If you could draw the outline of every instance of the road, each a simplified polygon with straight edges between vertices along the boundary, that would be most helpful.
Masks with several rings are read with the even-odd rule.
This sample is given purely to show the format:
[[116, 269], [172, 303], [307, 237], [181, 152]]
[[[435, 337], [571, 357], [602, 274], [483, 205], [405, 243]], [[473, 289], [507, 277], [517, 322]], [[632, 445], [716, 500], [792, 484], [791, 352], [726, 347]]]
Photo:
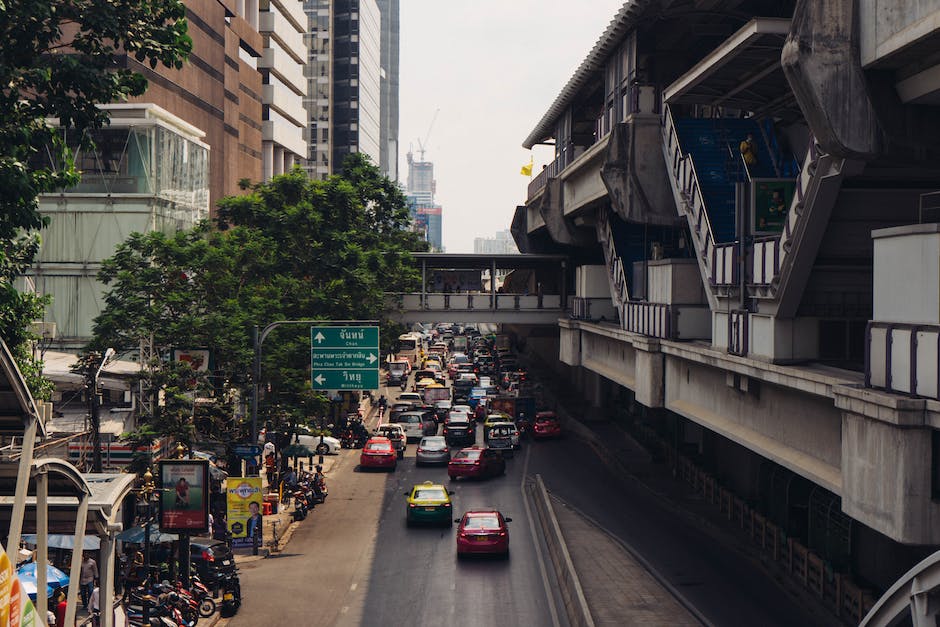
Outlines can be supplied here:
[[[398, 624], [419, 625], [542, 625], [565, 624], [564, 613], [557, 608], [553, 574], [538, 557], [546, 552], [530, 521], [521, 488], [525, 475], [541, 474], [549, 491], [631, 547], [713, 625], [821, 625], [825, 619], [795, 605], [769, 576], [745, 555], [716, 542], [691, 520], [674, 512], [640, 484], [620, 482], [606, 470], [592, 449], [572, 437], [561, 441], [533, 443], [507, 462], [507, 475], [492, 480], [448, 482], [445, 468], [416, 468], [413, 443], [395, 473], [357, 471], [358, 451], [342, 451], [329, 477], [331, 497], [297, 528], [287, 550], [279, 556], [242, 566], [244, 602], [240, 613], [229, 622], [234, 627], [262, 625], [351, 625]], [[404, 517], [404, 491], [425, 479], [445, 483], [454, 490], [455, 513], [478, 507], [497, 507], [510, 516], [511, 560], [457, 562], [453, 528], [407, 528]]]

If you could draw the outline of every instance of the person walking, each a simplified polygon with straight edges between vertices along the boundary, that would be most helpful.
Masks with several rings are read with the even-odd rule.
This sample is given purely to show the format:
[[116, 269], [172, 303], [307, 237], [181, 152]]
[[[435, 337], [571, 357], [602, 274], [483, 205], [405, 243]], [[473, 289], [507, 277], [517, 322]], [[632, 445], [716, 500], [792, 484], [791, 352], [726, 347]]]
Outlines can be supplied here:
[[81, 565], [80, 576], [80, 590], [81, 598], [84, 610], [88, 611], [89, 600], [95, 587], [95, 583], [99, 576], [97, 563], [87, 552]]
[[748, 166], [752, 166], [758, 163], [757, 149], [754, 141], [754, 137], [752, 133], [748, 133], [745, 140], [740, 143], [739, 150], [743, 159]]

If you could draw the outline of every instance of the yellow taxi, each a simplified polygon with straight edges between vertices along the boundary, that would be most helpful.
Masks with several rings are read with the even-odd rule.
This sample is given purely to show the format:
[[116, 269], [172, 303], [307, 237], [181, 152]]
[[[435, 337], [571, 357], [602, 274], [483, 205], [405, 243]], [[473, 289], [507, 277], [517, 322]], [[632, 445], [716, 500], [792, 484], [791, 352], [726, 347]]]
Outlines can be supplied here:
[[509, 415], [503, 412], [495, 412], [487, 415], [483, 423], [484, 429], [484, 442], [488, 439], [489, 430], [494, 425], [498, 423], [512, 423], [513, 421]]
[[421, 484], [414, 485], [412, 489], [404, 493], [406, 497], [406, 521], [408, 525], [419, 523], [441, 523], [450, 526], [453, 522], [453, 510], [450, 496], [455, 492], [447, 490], [442, 484], [435, 484], [430, 481], [426, 481]]

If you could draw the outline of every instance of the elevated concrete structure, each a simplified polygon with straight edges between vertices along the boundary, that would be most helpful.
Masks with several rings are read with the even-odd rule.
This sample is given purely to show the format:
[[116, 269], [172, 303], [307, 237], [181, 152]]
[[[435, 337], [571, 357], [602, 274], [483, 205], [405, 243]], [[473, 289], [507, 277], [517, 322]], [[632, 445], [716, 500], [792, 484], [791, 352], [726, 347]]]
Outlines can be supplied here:
[[[568, 318], [559, 322], [558, 354], [566, 372], [598, 408], [617, 399], [717, 476], [847, 582], [853, 577], [880, 592], [940, 543], [940, 404], [940, 232], [936, 215], [921, 206], [922, 195], [940, 188], [940, 163], [935, 148], [940, 127], [934, 60], [940, 56], [940, 6], [930, 3], [835, 0], [779, 2], [717, 0], [704, 12], [696, 1], [626, 3], [522, 145], [555, 143], [555, 159], [530, 183], [525, 203], [515, 209], [511, 230], [521, 251], [569, 254], [576, 278]], [[870, 604], [861, 593], [849, 604], [858, 620]]]

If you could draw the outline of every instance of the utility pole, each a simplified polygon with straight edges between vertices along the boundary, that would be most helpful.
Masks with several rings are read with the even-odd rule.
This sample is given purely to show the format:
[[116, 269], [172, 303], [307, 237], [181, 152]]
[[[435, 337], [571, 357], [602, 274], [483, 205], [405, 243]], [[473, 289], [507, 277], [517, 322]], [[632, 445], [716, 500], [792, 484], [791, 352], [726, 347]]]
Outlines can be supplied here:
[[[98, 383], [100, 374], [103, 368], [106, 364], [113, 356], [115, 352], [113, 348], [108, 348], [90, 378], [89, 385], [89, 395], [90, 417], [91, 436], [93, 451], [93, 472], [98, 473], [102, 473], [101, 439], [100, 436], [100, 421], [98, 397]], [[89, 366], [94, 367], [92, 360], [98, 356], [97, 352], [89, 355]]]

